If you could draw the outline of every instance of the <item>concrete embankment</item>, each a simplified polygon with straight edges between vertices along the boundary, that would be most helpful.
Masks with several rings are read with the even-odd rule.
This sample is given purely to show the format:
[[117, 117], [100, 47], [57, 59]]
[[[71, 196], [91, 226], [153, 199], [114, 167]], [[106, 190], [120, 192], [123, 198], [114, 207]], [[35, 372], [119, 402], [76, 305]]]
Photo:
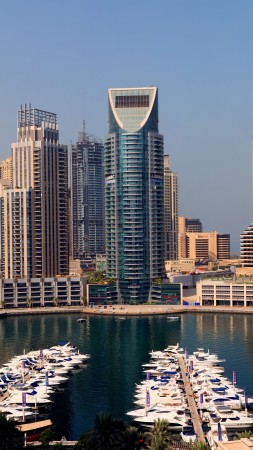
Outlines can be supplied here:
[[163, 305], [113, 305], [109, 307], [96, 307], [90, 308], [84, 307], [82, 311], [86, 314], [95, 315], [111, 315], [128, 316], [151, 315], [176, 315], [186, 313], [224, 313], [228, 314], [232, 313], [249, 314], [253, 314], [253, 308], [229, 307], [209, 307], [193, 306], [189, 305], [185, 306], [178, 305], [173, 306]]
[[253, 314], [253, 307], [231, 307], [193, 306], [189, 305], [185, 306], [177, 305], [170, 306], [166, 305], [149, 305], [119, 305], [88, 307], [79, 306], [57, 307], [20, 308], [6, 309], [0, 309], [0, 318], [3, 318], [7, 316], [49, 314], [63, 314], [76, 313], [88, 315], [100, 315], [109, 316], [113, 315], [124, 316], [138, 316], [143, 315], [147, 316], [154, 315], [173, 315], [175, 316], [186, 313], [222, 313], [231, 314], [235, 313], [240, 314]]

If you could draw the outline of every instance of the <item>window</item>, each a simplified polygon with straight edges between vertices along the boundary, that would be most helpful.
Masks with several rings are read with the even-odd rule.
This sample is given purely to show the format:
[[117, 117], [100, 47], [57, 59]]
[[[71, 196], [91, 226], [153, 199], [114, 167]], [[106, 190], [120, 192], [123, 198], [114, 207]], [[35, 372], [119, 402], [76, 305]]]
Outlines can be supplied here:
[[149, 96], [147, 95], [133, 95], [129, 96], [116, 96], [115, 101], [115, 107], [118, 108], [124, 108], [143, 107], [149, 107]]

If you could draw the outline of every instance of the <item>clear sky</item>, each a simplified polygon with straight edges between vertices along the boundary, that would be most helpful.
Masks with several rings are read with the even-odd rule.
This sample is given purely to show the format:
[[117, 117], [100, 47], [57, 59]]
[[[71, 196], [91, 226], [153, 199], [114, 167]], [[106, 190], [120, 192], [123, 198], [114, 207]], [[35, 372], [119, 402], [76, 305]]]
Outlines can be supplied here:
[[68, 144], [75, 141], [85, 118], [87, 131], [104, 139], [107, 132], [107, 87], [137, 87], [155, 85], [159, 87], [160, 132], [165, 136], [165, 151], [171, 155], [171, 169], [178, 173], [180, 190], [180, 215], [201, 218], [205, 231], [215, 230], [231, 234], [231, 250], [239, 250], [239, 235], [251, 223], [253, 214], [252, 202], [251, 143], [253, 132], [253, 21], [253, 0], [247, 0], [71, 0], [8, 0], [2, 1], [0, 12], [0, 157], [5, 159], [10, 153], [10, 144], [16, 140], [16, 112], [21, 104], [30, 103], [35, 107], [58, 113], [61, 142]]

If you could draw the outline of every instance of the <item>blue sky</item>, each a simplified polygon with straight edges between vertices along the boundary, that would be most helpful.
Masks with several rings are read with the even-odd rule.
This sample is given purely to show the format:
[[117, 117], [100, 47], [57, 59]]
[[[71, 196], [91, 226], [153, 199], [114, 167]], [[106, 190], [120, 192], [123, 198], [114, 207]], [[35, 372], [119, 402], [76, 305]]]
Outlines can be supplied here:
[[155, 85], [159, 87], [160, 132], [165, 136], [165, 151], [171, 155], [171, 169], [178, 173], [180, 190], [180, 214], [200, 218], [206, 231], [214, 230], [231, 233], [232, 250], [239, 250], [239, 234], [252, 222], [252, 182], [251, 143], [253, 132], [253, 89], [252, 26], [253, 0], [130, 0], [126, 2], [113, 0], [46, 0], [42, 1], [26, 0], [10, 0], [1, 3], [0, 26], [0, 146], [2, 159], [9, 155], [10, 143], [16, 141], [16, 112], [20, 105], [26, 103], [58, 114], [61, 141], [67, 144], [75, 140], [85, 118], [87, 131], [104, 139], [107, 132], [107, 88]]

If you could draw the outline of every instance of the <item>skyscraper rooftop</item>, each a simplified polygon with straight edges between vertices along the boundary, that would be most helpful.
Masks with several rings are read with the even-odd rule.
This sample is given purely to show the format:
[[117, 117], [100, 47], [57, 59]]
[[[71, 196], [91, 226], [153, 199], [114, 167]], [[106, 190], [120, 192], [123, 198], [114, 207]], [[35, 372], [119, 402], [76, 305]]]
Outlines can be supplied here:
[[29, 105], [25, 104], [23, 107], [22, 104], [20, 108], [18, 111], [18, 127], [34, 126], [41, 126], [42, 122], [46, 122], [52, 124], [56, 126], [57, 124], [57, 114], [35, 108], [32, 108], [30, 103]]

